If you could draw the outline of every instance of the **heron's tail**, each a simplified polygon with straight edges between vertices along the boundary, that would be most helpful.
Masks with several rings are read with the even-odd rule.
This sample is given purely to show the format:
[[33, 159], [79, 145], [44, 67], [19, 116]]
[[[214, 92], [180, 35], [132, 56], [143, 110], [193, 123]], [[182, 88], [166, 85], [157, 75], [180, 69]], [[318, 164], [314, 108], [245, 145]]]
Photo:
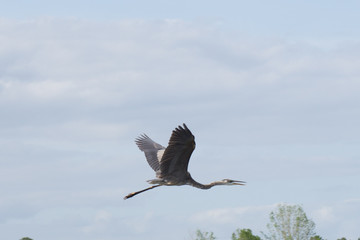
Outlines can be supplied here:
[[157, 187], [161, 186], [163, 185], [156, 185], [149, 187], [145, 189], [135, 192], [131, 193], [124, 197], [124, 201], [125, 200], [134, 196], [138, 194], [149, 190]]

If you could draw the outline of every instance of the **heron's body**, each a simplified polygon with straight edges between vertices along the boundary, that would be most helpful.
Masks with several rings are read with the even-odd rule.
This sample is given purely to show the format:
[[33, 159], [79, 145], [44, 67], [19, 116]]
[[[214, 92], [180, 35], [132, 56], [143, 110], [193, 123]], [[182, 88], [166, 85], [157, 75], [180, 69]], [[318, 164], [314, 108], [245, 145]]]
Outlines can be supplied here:
[[205, 185], [197, 182], [193, 179], [187, 169], [190, 157], [195, 147], [195, 143], [194, 136], [184, 123], [183, 125], [174, 130], [170, 138], [168, 146], [166, 148], [155, 142], [146, 135], [144, 134], [139, 137], [135, 141], [140, 150], [144, 152], [148, 163], [152, 169], [156, 172], [156, 179], [150, 180], [148, 182], [155, 185], [143, 190], [129, 194], [124, 199], [130, 198], [142, 192], [161, 186], [171, 186], [190, 185], [202, 189], [208, 189], [216, 185], [244, 185], [244, 181], [239, 181], [227, 179], [210, 183]]

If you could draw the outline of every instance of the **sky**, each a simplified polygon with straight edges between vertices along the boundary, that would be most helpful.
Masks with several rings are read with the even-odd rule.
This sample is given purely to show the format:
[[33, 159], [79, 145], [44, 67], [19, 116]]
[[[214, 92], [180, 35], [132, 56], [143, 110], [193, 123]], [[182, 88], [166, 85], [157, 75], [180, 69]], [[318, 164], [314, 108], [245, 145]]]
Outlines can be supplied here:
[[[326, 239], [345, 238], [355, 240], [359, 237], [360, 207], [360, 152], [359, 147], [360, 123], [360, 21], [358, 1], [222, 1], [66, 1], [5, 1], [1, 2], [0, 17], [0, 231], [1, 239], [19, 239], [27, 236], [35, 240], [87, 240], [194, 239], [196, 230], [212, 232], [219, 240], [228, 239], [237, 228], [249, 228], [256, 234], [266, 233], [269, 214], [280, 203], [301, 205], [306, 213], [316, 224], [316, 233]], [[194, 135], [197, 145], [189, 165], [189, 171], [194, 179], [202, 183], [228, 178], [246, 181], [247, 186], [217, 187], [205, 191], [187, 186], [157, 188], [127, 200], [122, 198], [129, 193], [148, 187], [147, 181], [155, 176], [133, 140], [144, 132], [159, 144], [166, 145], [173, 129], [185, 122]]]

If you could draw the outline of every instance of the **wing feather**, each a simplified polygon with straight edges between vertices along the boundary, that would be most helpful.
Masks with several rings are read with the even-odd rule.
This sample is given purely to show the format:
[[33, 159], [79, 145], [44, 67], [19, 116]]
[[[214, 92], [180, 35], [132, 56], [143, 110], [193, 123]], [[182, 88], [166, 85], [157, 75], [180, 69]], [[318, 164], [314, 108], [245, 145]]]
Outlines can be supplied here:
[[156, 172], [160, 169], [160, 160], [162, 156], [162, 154], [165, 149], [163, 146], [155, 142], [151, 139], [145, 134], [144, 134], [140, 136], [135, 140], [135, 142], [140, 150], [144, 152], [148, 163], [152, 169]]
[[164, 153], [160, 162], [160, 170], [161, 176], [171, 175], [172, 176], [184, 176], [187, 171], [189, 160], [193, 151], [195, 148], [195, 137], [187, 127], [184, 123], [183, 126], [179, 126], [173, 131], [169, 141], [169, 144]]

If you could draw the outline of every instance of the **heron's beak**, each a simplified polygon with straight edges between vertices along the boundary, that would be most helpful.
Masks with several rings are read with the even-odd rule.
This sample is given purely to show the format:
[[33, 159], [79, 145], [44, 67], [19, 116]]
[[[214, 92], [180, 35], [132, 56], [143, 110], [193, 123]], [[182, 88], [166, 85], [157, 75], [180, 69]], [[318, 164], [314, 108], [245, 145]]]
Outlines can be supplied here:
[[241, 181], [233, 180], [232, 184], [235, 185], [245, 185], [246, 183], [247, 182]]

